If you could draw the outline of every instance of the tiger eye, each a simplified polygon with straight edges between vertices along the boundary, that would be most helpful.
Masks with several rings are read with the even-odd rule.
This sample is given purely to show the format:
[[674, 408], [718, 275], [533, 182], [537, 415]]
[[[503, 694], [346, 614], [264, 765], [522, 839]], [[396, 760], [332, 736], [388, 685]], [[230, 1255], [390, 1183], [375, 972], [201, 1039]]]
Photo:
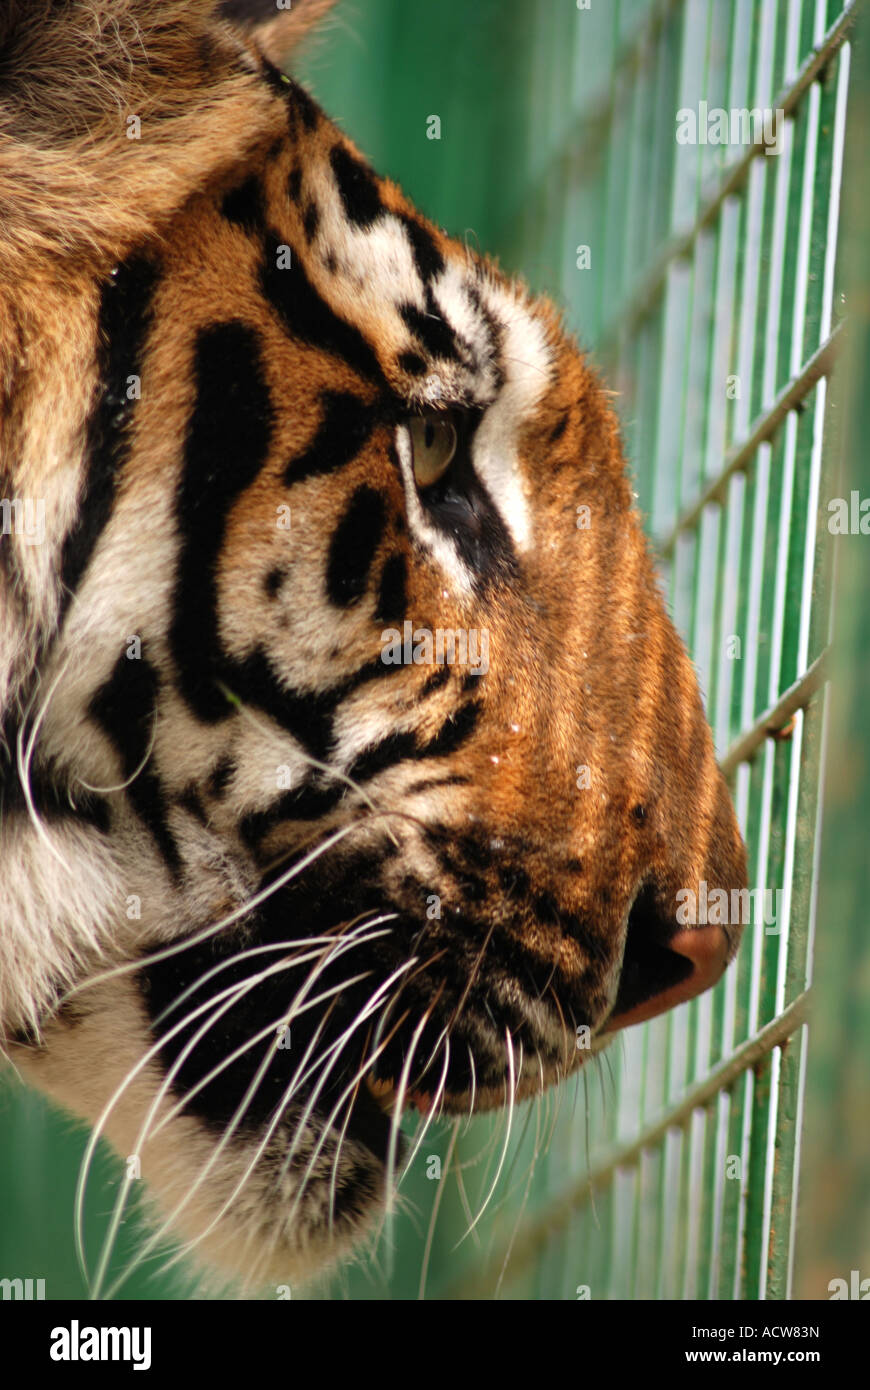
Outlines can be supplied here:
[[424, 489], [431, 486], [444, 476], [455, 454], [457, 443], [457, 432], [455, 424], [448, 414], [430, 414], [412, 419], [408, 426], [412, 445], [414, 474], [418, 486]]

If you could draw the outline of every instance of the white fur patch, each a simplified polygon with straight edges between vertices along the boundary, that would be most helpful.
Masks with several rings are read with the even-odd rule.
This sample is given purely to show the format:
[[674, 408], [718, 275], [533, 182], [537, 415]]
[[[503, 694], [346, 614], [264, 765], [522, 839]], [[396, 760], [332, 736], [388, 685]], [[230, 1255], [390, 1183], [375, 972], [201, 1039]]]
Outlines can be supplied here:
[[518, 440], [521, 430], [529, 421], [550, 383], [551, 357], [542, 326], [515, 295], [506, 289], [491, 284], [482, 286], [483, 297], [503, 333], [500, 356], [505, 373], [504, 383], [496, 399], [486, 411], [474, 439], [473, 463], [520, 551], [528, 550], [533, 540], [531, 510], [528, 498], [528, 481], [523, 477], [518, 454]]

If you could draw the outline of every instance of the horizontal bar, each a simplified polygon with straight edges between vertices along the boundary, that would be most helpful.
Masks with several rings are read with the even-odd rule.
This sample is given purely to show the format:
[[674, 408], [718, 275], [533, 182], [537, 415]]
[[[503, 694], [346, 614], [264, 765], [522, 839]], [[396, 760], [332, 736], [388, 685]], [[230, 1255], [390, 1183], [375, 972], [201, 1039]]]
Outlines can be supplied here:
[[[764, 153], [766, 146], [760, 142], [750, 144], [745, 152], [726, 172], [718, 188], [704, 205], [692, 225], [681, 233], [676, 233], [667, 241], [626, 308], [605, 332], [598, 348], [598, 355], [603, 358], [609, 357], [623, 333], [632, 331], [650, 310], [663, 289], [670, 263], [689, 255], [699, 234], [716, 218], [725, 200], [736, 192], [745, 179], [753, 160]], [[786, 117], [791, 114], [806, 91], [823, 70], [846, 38], [847, 31], [854, 17], [859, 0], [851, 0], [820, 43], [805, 60], [792, 83], [780, 93], [771, 104], [773, 110], [783, 110]]]
[[707, 485], [700, 495], [679, 518], [672, 530], [660, 543], [654, 543], [661, 558], [666, 559], [672, 555], [679, 535], [697, 525], [705, 507], [714, 501], [725, 502], [728, 482], [733, 475], [746, 469], [760, 445], [770, 439], [789, 412], [799, 406], [821, 378], [830, 374], [838, 348], [843, 326], [840, 322], [829, 337], [806, 362], [799, 373], [782, 388], [769, 408], [756, 419], [744, 441], [734, 446], [727, 454], [722, 469]]
[[640, 68], [672, 11], [686, 0], [656, 0], [636, 26], [633, 34], [615, 51], [611, 63], [611, 76], [585, 103], [572, 122], [572, 127], [560, 149], [555, 152], [546, 168], [535, 181], [542, 189], [561, 164], [570, 163], [574, 155], [573, 141], [589, 142], [590, 128], [603, 129], [610, 125], [617, 107], [614, 78], [616, 74], [630, 74]]
[[831, 647], [827, 647], [798, 680], [794, 682], [760, 718], [734, 741], [721, 760], [720, 767], [727, 778], [741, 763], [747, 761], [767, 739], [778, 735], [795, 713], [806, 706], [812, 697], [828, 679]]
[[541, 171], [523, 191], [520, 201], [514, 205], [504, 223], [504, 229], [514, 228], [527, 205], [540, 206], [552, 179], [561, 174], [560, 183], [567, 183], [571, 171], [576, 173], [590, 153], [606, 142], [606, 132], [612, 122], [617, 104], [614, 78], [616, 73], [631, 73], [642, 65], [647, 50], [651, 48], [671, 12], [686, 0], [658, 0], [637, 24], [634, 34], [619, 47], [613, 57], [609, 77], [585, 103], [581, 111], [571, 119], [571, 127], [557, 149], [552, 153]]
[[627, 1145], [622, 1146], [561, 1195], [552, 1201], [526, 1225], [520, 1236], [513, 1243], [503, 1242], [488, 1258], [483, 1269], [479, 1266], [464, 1280], [451, 1287], [444, 1297], [450, 1299], [480, 1298], [481, 1285], [487, 1275], [498, 1275], [509, 1259], [511, 1275], [535, 1261], [545, 1249], [549, 1240], [563, 1231], [571, 1218], [596, 1190], [607, 1187], [618, 1171], [636, 1166], [644, 1153], [662, 1142], [669, 1131], [687, 1126], [696, 1110], [705, 1108], [721, 1092], [733, 1086], [742, 1074], [762, 1061], [777, 1046], [782, 1046], [808, 1020], [811, 992], [807, 990], [797, 997], [783, 1012], [741, 1045], [705, 1078], [690, 1089], [681, 1101]]

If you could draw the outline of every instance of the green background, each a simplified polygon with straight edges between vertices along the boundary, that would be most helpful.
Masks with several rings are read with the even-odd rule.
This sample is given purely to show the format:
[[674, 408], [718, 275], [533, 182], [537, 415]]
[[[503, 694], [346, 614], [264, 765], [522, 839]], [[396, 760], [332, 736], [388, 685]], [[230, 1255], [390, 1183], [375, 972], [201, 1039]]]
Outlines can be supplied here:
[[[586, 11], [571, 0], [372, 0], [345, 4], [302, 70], [326, 109], [424, 212], [564, 304], [566, 321], [613, 385], [641, 508], [662, 560], [671, 609], [691, 648], [749, 844], [754, 884], [783, 892], [782, 931], [750, 928], [737, 966], [714, 993], [627, 1035], [569, 1085], [520, 1110], [495, 1189], [505, 1132], [503, 1117], [429, 1129], [402, 1185], [400, 1211], [381, 1240], [315, 1294], [360, 1298], [429, 1296], [612, 1297], [826, 1297], [828, 1279], [870, 1269], [867, 1072], [870, 953], [866, 923], [870, 670], [868, 539], [827, 535], [827, 499], [868, 483], [858, 441], [868, 437], [868, 200], [862, 146], [870, 84], [865, 46], [849, 42], [836, 0], [593, 0]], [[73, 1194], [84, 1134], [8, 1080], [0, 1102], [0, 1276], [46, 1277], [49, 1298], [83, 1295], [72, 1244]], [[782, 154], [675, 142], [678, 108], [776, 106], [789, 109]], [[834, 573], [841, 646], [833, 714], [803, 680], [830, 637]], [[101, 1150], [88, 1201], [88, 1249], [96, 1249], [120, 1176], [120, 1165]], [[196, 1297], [196, 1286], [145, 1266], [125, 1283], [121, 1297]], [[829, 382], [828, 342], [845, 308], [855, 328], [857, 348]], [[765, 715], [793, 685], [798, 708], [790, 740], [765, 738]], [[813, 1023], [790, 1022], [816, 970]], [[129, 1217], [113, 1269], [135, 1249], [139, 1226]], [[426, 138], [431, 115], [441, 118], [441, 140]], [[818, 840], [821, 804], [829, 806], [826, 835]], [[822, 798], [825, 748], [833, 772]], [[840, 188], [848, 217], [841, 248]], [[491, 1188], [486, 1214], [467, 1230]]]

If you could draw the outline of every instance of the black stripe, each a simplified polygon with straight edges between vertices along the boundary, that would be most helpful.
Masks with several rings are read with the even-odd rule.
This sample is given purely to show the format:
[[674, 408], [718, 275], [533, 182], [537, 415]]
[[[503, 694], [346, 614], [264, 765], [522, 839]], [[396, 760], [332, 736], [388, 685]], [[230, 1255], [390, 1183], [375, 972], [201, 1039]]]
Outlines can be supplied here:
[[409, 237], [418, 270], [424, 282], [428, 282], [438, 276], [444, 269], [444, 259], [437, 247], [434, 238], [428, 228], [408, 215], [401, 215], [401, 220]]
[[[241, 1110], [244, 1133], [268, 1123], [286, 1103], [286, 1088], [307, 1050], [329, 1049], [352, 1024], [372, 991], [370, 977], [348, 986], [346, 961], [324, 963], [318, 981], [318, 990], [343, 985], [325, 1017], [325, 1007], [298, 1014], [291, 1023], [290, 1049], [274, 1049], [274, 1036], [251, 1048], [242, 1047], [271, 1019], [281, 1017], [304, 975], [292, 970], [255, 982], [254, 977], [273, 957], [246, 957], [240, 933], [231, 931], [162, 960], [145, 963], [137, 976], [147, 1014], [153, 1021], [169, 1010], [160, 1040], [162, 1065], [173, 1072], [173, 1094], [185, 1100], [187, 1112], [197, 1116], [220, 1136]], [[379, 861], [373, 856], [369, 865], [362, 857], [321, 871], [313, 891], [303, 882], [289, 884], [264, 902], [246, 923], [245, 938], [259, 943], [282, 942], [336, 928], [346, 914], [375, 916], [384, 904], [373, 877]], [[385, 1162], [390, 1135], [390, 1121], [362, 1087], [354, 1103], [349, 1137], [371, 1146]], [[320, 1091], [313, 1123], [337, 1105], [354, 1064], [342, 1060], [331, 1077], [313, 1077], [298, 1090], [298, 1101], [303, 1104], [316, 1082]], [[208, 1037], [192, 1045], [199, 1023], [194, 1010], [234, 984], [244, 985]], [[336, 1214], [352, 1203], [354, 1185], [371, 1178], [343, 1167], [336, 1195]], [[171, 1036], [183, 1013], [172, 1006], [190, 986], [194, 987], [185, 1005], [192, 1019]], [[287, 1143], [289, 1120], [276, 1130], [275, 1148]], [[206, 1075], [237, 1049], [239, 1055], [208, 1080]], [[377, 958], [366, 949], [362, 970], [376, 968]], [[389, 969], [399, 963], [395, 952], [384, 952]], [[218, 963], [226, 967], [202, 983]], [[262, 1061], [262, 1072], [255, 1088], [251, 1085]]]
[[268, 597], [273, 599], [277, 597], [287, 576], [287, 571], [280, 567], [274, 567], [268, 571], [263, 580], [263, 588]]
[[400, 313], [405, 323], [432, 356], [448, 360], [461, 361], [455, 334], [441, 314], [431, 292], [427, 287], [425, 311], [420, 311], [414, 304], [406, 303], [400, 307]]
[[361, 486], [354, 491], [332, 535], [329, 548], [325, 579], [327, 596], [334, 606], [347, 607], [357, 602], [366, 591], [372, 566], [383, 537], [387, 518], [383, 494], [367, 486]]
[[[29, 770], [28, 785], [31, 803], [38, 817], [46, 823], [72, 820], [86, 823], [102, 833], [109, 833], [110, 817], [108, 803], [103, 797], [77, 786], [72, 797], [62, 779], [53, 776], [51, 768], [32, 763]], [[8, 716], [0, 733], [0, 828], [10, 816], [30, 814], [18, 771], [17, 760], [18, 730]], [[25, 726], [21, 739], [26, 743], [28, 730]]]
[[401, 352], [397, 360], [399, 368], [410, 375], [417, 376], [424, 374], [428, 370], [428, 365], [424, 358], [417, 353], [412, 351]]
[[[261, 66], [263, 78], [267, 85], [271, 87], [274, 92], [286, 101], [290, 95], [290, 79], [266, 58], [261, 55]], [[234, 0], [223, 0], [223, 6], [231, 4]], [[243, 4], [246, 0], [235, 0], [235, 4]]]
[[372, 748], [363, 753], [355, 760], [350, 769], [349, 776], [353, 781], [364, 782], [400, 763], [417, 755], [417, 743], [415, 735], [410, 732], [394, 732]]
[[322, 419], [312, 442], [302, 454], [289, 461], [284, 471], [284, 481], [287, 486], [342, 468], [358, 455], [370, 437], [377, 418], [375, 410], [353, 393], [327, 391], [321, 395]]
[[320, 221], [320, 213], [316, 203], [311, 199], [307, 205], [303, 217], [303, 229], [306, 240], [310, 245], [316, 235]]
[[437, 668], [427, 679], [421, 691], [421, 698], [427, 697], [442, 687], [449, 681], [451, 674], [451, 669], [446, 663]]
[[375, 381], [386, 390], [387, 385], [373, 348], [359, 330], [338, 316], [318, 293], [308, 278], [298, 255], [292, 254], [292, 267], [281, 269], [278, 264], [278, 248], [288, 243], [270, 231], [266, 236], [265, 251], [260, 277], [263, 293], [278, 313], [287, 332], [297, 340], [339, 357], [361, 375]]
[[504, 891], [513, 897], [524, 898], [530, 893], [530, 882], [527, 872], [521, 867], [511, 864], [501, 864], [497, 870], [500, 883]]
[[377, 180], [372, 170], [343, 145], [337, 143], [330, 152], [330, 161], [345, 212], [350, 221], [361, 227], [369, 227], [384, 211]]
[[407, 760], [446, 756], [456, 750], [471, 735], [480, 715], [480, 706], [475, 703], [469, 703], [448, 719], [434, 738], [427, 743], [418, 746], [416, 736], [409, 732], [395, 732], [356, 758], [349, 771], [349, 777], [354, 781], [365, 782], [385, 770]]
[[549, 444], [555, 444], [564, 435], [569, 419], [569, 413], [566, 409], [561, 415], [555, 426], [553, 428], [548, 439]]
[[288, 791], [269, 807], [264, 810], [249, 813], [242, 818], [239, 829], [244, 841], [249, 848], [256, 848], [265, 836], [279, 824], [289, 821], [312, 821], [320, 819], [334, 810], [348, 789], [344, 782], [336, 779], [328, 785], [306, 785]]
[[132, 807], [149, 830], [172, 873], [177, 876], [181, 867], [180, 855], [166, 820], [167, 802], [160, 780], [147, 764], [143, 767], [150, 744], [159, 692], [159, 679], [156, 671], [145, 658], [130, 659], [123, 653], [119, 658], [109, 679], [96, 693], [90, 702], [89, 711], [118, 751], [125, 780], [131, 779], [126, 789], [126, 795]]
[[304, 87], [291, 79], [287, 93], [288, 107], [292, 122], [297, 116], [305, 129], [310, 132], [314, 131], [317, 127], [320, 115], [320, 109]]
[[61, 560], [62, 617], [87, 568], [99, 538], [111, 516], [118, 476], [127, 457], [131, 424], [137, 402], [127, 396], [129, 376], [141, 376], [143, 350], [151, 318], [153, 296], [158, 277], [157, 265], [138, 255], [119, 265], [102, 285], [97, 332], [98, 340], [97, 361], [99, 392], [87, 429], [85, 457], [87, 472], [74, 523], [63, 544]]
[[430, 790], [457, 785], [468, 785], [473, 781], [471, 777], [461, 774], [453, 774], [446, 776], [438, 776], [426, 777], [412, 784], [406, 788], [405, 795], [410, 796]]
[[219, 760], [212, 771], [207, 783], [207, 788], [210, 795], [219, 800], [225, 796], [228, 786], [236, 771], [235, 761], [228, 755], [224, 755]]
[[494, 863], [494, 852], [487, 841], [480, 840], [471, 835], [463, 835], [457, 842], [457, 846], [461, 851], [466, 860], [477, 869], [486, 869]]
[[[348, 779], [361, 784], [405, 761], [444, 755], [455, 750], [471, 734], [479, 715], [479, 705], [469, 704], [448, 720], [433, 740], [419, 747], [414, 732], [396, 731], [359, 755], [349, 768]], [[331, 812], [346, 793], [346, 782], [336, 779], [334, 783], [310, 782], [287, 792], [265, 810], [251, 813], [243, 819], [242, 833], [247, 843], [253, 846], [269, 831], [284, 820], [314, 820]], [[335, 691], [319, 695], [298, 696], [292, 692], [281, 697], [281, 707], [270, 712], [322, 760], [328, 755], [331, 741], [331, 722], [336, 706], [348, 691], [345, 684], [337, 695]], [[460, 777], [446, 780], [465, 782], [468, 778]]]
[[207, 825], [208, 819], [205, 809], [195, 786], [191, 785], [175, 798], [175, 804], [182, 808], [194, 819], [203, 826]]
[[404, 670], [401, 666], [386, 665], [378, 658], [357, 669], [354, 673], [324, 691], [301, 691], [283, 686], [271, 666], [268, 655], [260, 648], [242, 662], [226, 662], [221, 675], [230, 690], [244, 702], [260, 709], [288, 731], [313, 757], [326, 761], [332, 745], [332, 724], [337, 707], [348, 695], [368, 682]]
[[431, 741], [419, 749], [418, 758], [446, 756], [456, 751], [473, 733], [481, 713], [481, 705], [477, 702], [469, 702], [454, 716], [450, 717]]
[[378, 596], [375, 617], [377, 621], [390, 626], [400, 623], [404, 619], [407, 609], [407, 561], [403, 552], [395, 552], [388, 557], [383, 568], [378, 587]]
[[239, 495], [256, 479], [267, 458], [272, 433], [273, 411], [263, 366], [259, 338], [254, 330], [241, 322], [227, 322], [202, 330], [197, 337], [193, 367], [196, 394], [185, 443], [184, 469], [177, 501], [178, 526], [183, 542], [177, 568], [170, 641], [183, 696], [202, 719], [213, 722], [231, 713], [225, 698], [215, 685], [225, 666], [221, 656], [217, 611], [216, 580], [228, 514]]
[[257, 175], [251, 175], [235, 188], [224, 195], [221, 205], [221, 211], [225, 218], [249, 232], [256, 233], [263, 228], [265, 219], [262, 187]]

